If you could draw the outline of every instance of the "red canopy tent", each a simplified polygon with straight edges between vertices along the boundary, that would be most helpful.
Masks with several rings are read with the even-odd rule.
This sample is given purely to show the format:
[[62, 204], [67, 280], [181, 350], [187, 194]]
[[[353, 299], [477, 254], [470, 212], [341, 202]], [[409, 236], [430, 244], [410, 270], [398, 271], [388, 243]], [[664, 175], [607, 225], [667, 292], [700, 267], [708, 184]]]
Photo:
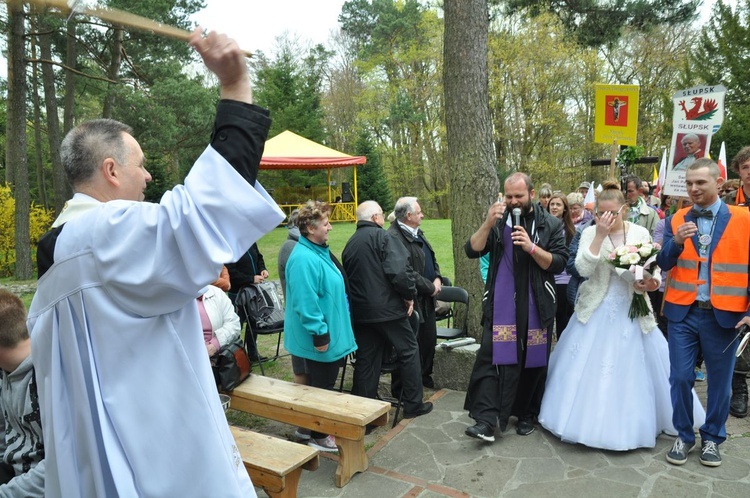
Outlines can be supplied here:
[[[264, 152], [260, 165], [260, 169], [273, 170], [279, 170], [298, 169], [307, 170], [326, 169], [328, 174], [328, 202], [331, 203], [331, 168], [353, 167], [353, 202], [346, 202], [336, 203], [331, 216], [331, 221], [356, 221], [355, 211], [358, 203], [357, 192], [357, 166], [366, 164], [366, 156], [352, 156], [338, 151], [312, 141], [287, 130], [266, 141]], [[289, 212], [299, 206], [279, 204], [285, 211]]]

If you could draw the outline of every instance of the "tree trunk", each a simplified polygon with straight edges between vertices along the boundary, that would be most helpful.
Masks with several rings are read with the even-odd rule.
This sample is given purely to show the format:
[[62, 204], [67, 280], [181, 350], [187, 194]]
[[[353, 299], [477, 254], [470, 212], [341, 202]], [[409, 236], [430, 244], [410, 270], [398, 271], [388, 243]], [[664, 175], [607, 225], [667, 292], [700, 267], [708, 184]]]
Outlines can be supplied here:
[[[43, 205], [45, 209], [48, 207], [43, 161], [41, 114], [39, 91], [39, 74], [37, 62], [32, 65], [32, 96], [34, 116], [34, 126], [35, 156], [38, 196], [39, 202]], [[31, 43], [32, 59], [37, 59], [37, 48], [36, 37], [31, 37]], [[38, 25], [35, 31], [39, 32]]]
[[[72, 129], [74, 125], [75, 89], [75, 74], [68, 70], [65, 74], [64, 116], [63, 114], [63, 134], [67, 134]], [[66, 58], [65, 63], [67, 67], [77, 68], [77, 52], [76, 35], [77, 21], [73, 18], [67, 22], [66, 45]]]
[[[119, 26], [115, 27], [113, 44], [111, 54], [111, 59], [107, 74], [109, 81], [117, 81], [121, 63], [122, 55], [122, 46], [124, 30]], [[104, 101], [104, 105], [102, 113], [102, 118], [111, 118], [112, 116], [115, 100], [115, 92], [116, 84], [110, 82], [107, 93]]]
[[[42, 75], [47, 123], [47, 131], [50, 157], [53, 174], [54, 206], [55, 212], [59, 214], [67, 200], [71, 195], [71, 190], [67, 182], [60, 158], [60, 146], [62, 139], [61, 135], [58, 109], [56, 97], [55, 78], [54, 70], [51, 64], [42, 64]], [[49, 32], [52, 28], [46, 21], [49, 17], [41, 17], [41, 23], [45, 32], [39, 36], [39, 42], [42, 60], [52, 60], [51, 36]]]
[[470, 295], [469, 333], [478, 339], [481, 335], [480, 320], [483, 284], [480, 277], [478, 260], [468, 260], [464, 251], [464, 244], [485, 219], [488, 208], [496, 198], [499, 191], [499, 183], [495, 167], [496, 161], [493, 145], [488, 89], [488, 40], [489, 20], [487, 0], [444, 0], [444, 85], [447, 152], [446, 158], [450, 179], [450, 196], [452, 208], [452, 226], [456, 284], [466, 288]]
[[26, 129], [26, 84], [25, 61], [25, 41], [24, 37], [25, 17], [22, 2], [13, 1], [8, 3], [8, 104], [6, 130], [6, 163], [9, 170], [13, 169], [14, 184], [12, 185], [15, 201], [15, 253], [16, 259], [14, 276], [21, 281], [32, 278], [31, 254], [29, 228], [30, 197], [28, 175]]

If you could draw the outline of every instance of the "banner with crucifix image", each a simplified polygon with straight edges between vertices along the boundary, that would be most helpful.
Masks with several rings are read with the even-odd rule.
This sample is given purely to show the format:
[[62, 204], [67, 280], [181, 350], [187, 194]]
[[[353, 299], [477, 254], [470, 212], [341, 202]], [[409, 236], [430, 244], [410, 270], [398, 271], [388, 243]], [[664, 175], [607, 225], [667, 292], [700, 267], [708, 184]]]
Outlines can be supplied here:
[[639, 85], [615, 85], [595, 84], [595, 125], [594, 142], [612, 144], [616, 141], [618, 145], [636, 146], [638, 115]]
[[723, 85], [706, 85], [678, 91], [673, 97], [674, 108], [673, 115], [673, 133], [663, 192], [668, 195], [675, 196], [687, 196], [685, 177], [687, 167], [697, 159], [707, 157], [711, 143], [712, 135], [720, 129], [724, 118], [724, 100], [726, 89]]

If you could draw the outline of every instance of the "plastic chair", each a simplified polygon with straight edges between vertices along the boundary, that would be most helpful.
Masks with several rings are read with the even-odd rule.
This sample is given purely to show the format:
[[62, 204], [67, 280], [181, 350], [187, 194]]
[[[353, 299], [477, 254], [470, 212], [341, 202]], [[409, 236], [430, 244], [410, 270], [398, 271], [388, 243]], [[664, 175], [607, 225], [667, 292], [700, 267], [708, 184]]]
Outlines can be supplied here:
[[[450, 321], [453, 317], [453, 307], [449, 306], [447, 309], [442, 311], [436, 306], [436, 314], [435, 321], [438, 322], [446, 320], [450, 327]], [[452, 283], [448, 277], [442, 277], [442, 282], [443, 286], [451, 286]], [[438, 296], [437, 300], [442, 301]]]
[[[451, 311], [445, 318], [448, 320], [447, 327], [437, 327], [437, 339], [453, 339], [459, 337], [468, 336], [468, 320], [469, 294], [464, 288], [451, 286], [443, 286], [440, 292], [437, 296], [438, 300], [451, 303]], [[462, 303], [465, 307], [462, 323], [460, 327], [456, 327], [455, 319], [456, 303]], [[453, 326], [451, 328], [451, 321]]]

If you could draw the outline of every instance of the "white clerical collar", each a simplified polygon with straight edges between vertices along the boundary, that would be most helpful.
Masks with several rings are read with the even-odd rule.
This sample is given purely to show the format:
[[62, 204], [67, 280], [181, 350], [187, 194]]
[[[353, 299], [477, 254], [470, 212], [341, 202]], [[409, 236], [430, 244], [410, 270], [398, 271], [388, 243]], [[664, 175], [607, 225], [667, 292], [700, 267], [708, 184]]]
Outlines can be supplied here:
[[416, 228], [411, 227], [407, 225], [402, 222], [398, 221], [400, 227], [410, 233], [416, 238], [418, 237], [418, 227]]
[[90, 196], [79, 192], [74, 194], [74, 196], [66, 202], [60, 214], [54, 222], [51, 228], [55, 228], [83, 214], [101, 204], [101, 202]]

